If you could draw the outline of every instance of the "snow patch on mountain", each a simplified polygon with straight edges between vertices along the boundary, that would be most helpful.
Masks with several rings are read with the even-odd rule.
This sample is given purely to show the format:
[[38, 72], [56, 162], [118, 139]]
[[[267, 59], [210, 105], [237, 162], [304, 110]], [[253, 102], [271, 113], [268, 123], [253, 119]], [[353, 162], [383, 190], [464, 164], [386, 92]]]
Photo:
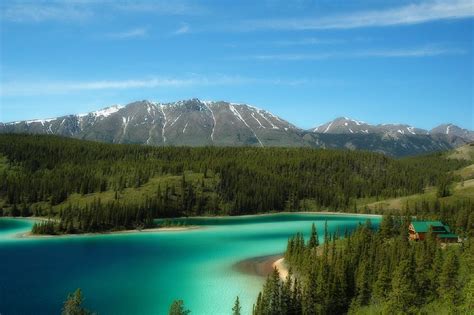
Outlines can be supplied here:
[[324, 133], [327, 133], [330, 129], [333, 123], [332, 121], [330, 124], [329, 122], [329, 124], [325, 130]]
[[242, 117], [241, 115], [235, 107], [234, 105], [230, 104], [229, 105], [230, 110], [234, 113], [234, 115], [242, 121], [251, 131], [262, 147], [263, 147], [263, 144], [259, 138], [254, 131], [247, 123]]
[[108, 107], [107, 107], [97, 111], [95, 111], [88, 113], [78, 114], [77, 117], [93, 116], [96, 117], [104, 118], [108, 117], [113, 114], [117, 112], [121, 109], [125, 107], [126, 106], [120, 105], [113, 105]]
[[167, 123], [167, 117], [164, 110], [164, 105], [162, 104], [160, 104], [160, 108], [164, 119], [164, 122], [162, 126], [162, 133], [163, 143], [167, 142], [166, 141], [165, 130]]
[[39, 123], [40, 123], [44, 126], [45, 123], [48, 123], [57, 119], [58, 118], [50, 118], [46, 119], [41, 119], [29, 120], [25, 121], [26, 124]]

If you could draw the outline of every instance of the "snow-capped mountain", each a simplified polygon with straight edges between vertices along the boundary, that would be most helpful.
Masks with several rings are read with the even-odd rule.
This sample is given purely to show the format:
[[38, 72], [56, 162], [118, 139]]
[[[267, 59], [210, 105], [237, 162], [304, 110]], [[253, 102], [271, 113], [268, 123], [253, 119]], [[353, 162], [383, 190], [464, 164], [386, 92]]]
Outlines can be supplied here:
[[366, 134], [373, 133], [390, 135], [394, 136], [399, 135], [427, 135], [429, 131], [404, 124], [384, 124], [372, 125], [362, 121], [356, 120], [346, 117], [340, 117], [310, 130], [317, 133], [332, 134]]
[[442, 124], [430, 130], [429, 133], [433, 135], [440, 134], [450, 135], [459, 137], [467, 139], [471, 141], [474, 141], [474, 131], [471, 131], [452, 124]]
[[449, 127], [448, 134], [433, 132], [429, 133], [425, 130], [401, 124], [383, 125], [371, 125], [364, 122], [343, 117], [306, 131], [265, 110], [244, 104], [238, 104], [222, 101], [204, 101], [197, 99], [191, 99], [169, 103], [161, 103], [149, 101], [137, 101], [124, 106], [116, 105], [85, 114], [69, 115], [55, 118], [31, 120], [6, 123], [0, 123], [0, 133], [22, 133], [49, 134], [110, 143], [129, 143], [155, 145], [190, 146], [296, 146], [305, 147], [358, 149], [374, 151], [394, 156], [403, 156], [450, 149], [466, 143], [468, 139], [454, 133], [455, 127]]
[[116, 105], [86, 114], [70, 115], [51, 119], [22, 121], [4, 124], [0, 127], [0, 131], [51, 134], [116, 143], [135, 143], [155, 145], [219, 145], [223, 146], [248, 145], [264, 146], [281, 145], [292, 145], [302, 142], [301, 137], [295, 134], [299, 129], [286, 121], [266, 111], [247, 105], [224, 102], [202, 101], [194, 99], [170, 103], [160, 103], [148, 101], [139, 101], [124, 106]]
[[354, 120], [347, 117], [340, 117], [321, 125], [315, 128], [312, 128], [311, 131], [318, 133], [341, 134], [348, 133], [354, 134], [352, 133], [364, 133], [366, 134], [372, 132], [372, 126], [362, 121]]

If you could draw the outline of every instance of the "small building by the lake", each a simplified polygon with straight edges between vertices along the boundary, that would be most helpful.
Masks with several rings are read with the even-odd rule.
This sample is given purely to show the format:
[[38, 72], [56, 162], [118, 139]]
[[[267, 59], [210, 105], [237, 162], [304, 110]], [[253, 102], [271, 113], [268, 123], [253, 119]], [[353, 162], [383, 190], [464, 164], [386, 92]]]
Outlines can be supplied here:
[[433, 234], [435, 234], [438, 240], [444, 243], [449, 243], [458, 242], [459, 238], [456, 234], [452, 233], [448, 225], [446, 225], [439, 221], [412, 221], [409, 227], [409, 236], [410, 240], [416, 241], [425, 239], [427, 233], [431, 230]]

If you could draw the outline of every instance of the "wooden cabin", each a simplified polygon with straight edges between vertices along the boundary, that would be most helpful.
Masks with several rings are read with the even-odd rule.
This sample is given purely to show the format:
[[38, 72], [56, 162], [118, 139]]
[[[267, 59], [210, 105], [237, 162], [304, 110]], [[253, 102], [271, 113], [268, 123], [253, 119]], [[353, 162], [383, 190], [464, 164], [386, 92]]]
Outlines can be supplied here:
[[439, 221], [412, 221], [409, 227], [409, 236], [410, 240], [418, 241], [425, 239], [427, 233], [431, 230], [436, 236], [439, 241], [445, 243], [449, 243], [458, 242], [459, 238], [456, 234], [452, 233], [449, 226], [445, 225]]

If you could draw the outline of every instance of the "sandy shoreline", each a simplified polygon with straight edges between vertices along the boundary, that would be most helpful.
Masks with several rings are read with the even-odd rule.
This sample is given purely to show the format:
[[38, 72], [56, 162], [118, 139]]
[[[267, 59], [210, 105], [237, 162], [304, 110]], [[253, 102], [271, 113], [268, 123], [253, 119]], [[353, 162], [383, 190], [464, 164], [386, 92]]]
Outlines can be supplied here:
[[288, 269], [285, 264], [284, 259], [282, 254], [278, 254], [276, 255], [272, 255], [260, 256], [247, 259], [238, 262], [233, 265], [233, 268], [239, 272], [246, 274], [259, 276], [260, 277], [266, 277], [272, 273], [275, 267], [279, 272], [281, 280], [285, 280], [288, 274]]
[[279, 272], [280, 278], [284, 281], [287, 277], [289, 273], [289, 271], [286, 265], [283, 257], [273, 262], [273, 267], [277, 269]]
[[21, 233], [14, 236], [17, 238], [48, 238], [71, 237], [95, 236], [104, 235], [109, 235], [128, 234], [149, 233], [183, 231], [198, 229], [203, 228], [199, 226], [184, 226], [182, 227], [160, 227], [147, 229], [137, 230], [136, 229], [132, 230], [124, 230], [107, 232], [87, 233], [70, 234], [48, 235], [36, 235], [31, 233], [30, 231]]
[[5, 217], [0, 217], [0, 218], [9, 219], [21, 220], [28, 221], [45, 221], [54, 220], [53, 218], [41, 217], [31, 216], [27, 217], [23, 217], [19, 216], [17, 217], [3, 216]]
[[[162, 227], [139, 230], [126, 230], [106, 232], [69, 234], [49, 235], [35, 235], [28, 231], [15, 235], [16, 238], [53, 238], [62, 237], [85, 236], [110, 235], [115, 234], [140, 233], [146, 233], [184, 231], [203, 228], [202, 226], [190, 225], [192, 226], [174, 227]], [[196, 218], [200, 219], [204, 218], [215, 219], [238, 218], [243, 218], [261, 216], [269, 216], [283, 214], [311, 214], [332, 215], [355, 216], [379, 217], [382, 215], [374, 214], [348, 213], [348, 212], [320, 211], [310, 211], [306, 212], [302, 211], [296, 212], [276, 212], [235, 216], [204, 216], [186, 217], [172, 218], [172, 220], [189, 219]], [[18, 219], [36, 221], [40, 221], [55, 220], [45, 217], [13, 217], [14, 219]], [[257, 267], [272, 271], [274, 265], [267, 266], [270, 262], [265, 262], [265, 267]], [[268, 257], [276, 258], [272, 263], [278, 260], [278, 255], [272, 255]], [[284, 271], [282, 263], [280, 267]], [[259, 274], [259, 272], [254, 272], [254, 274]], [[266, 256], [262, 256], [261, 258]]]
[[332, 215], [355, 216], [379, 217], [382, 217], [382, 214], [370, 214], [356, 213], [346, 212], [324, 211], [298, 211], [294, 212], [284, 211], [282, 212], [273, 212], [253, 214], [249, 214], [233, 216], [229, 215], [225, 216], [224, 215], [210, 216], [196, 216], [184, 217], [172, 218], [175, 219], [185, 219], [198, 218], [211, 219], [240, 218], [251, 217], [264, 216], [268, 216], [282, 214], [311, 214]]

